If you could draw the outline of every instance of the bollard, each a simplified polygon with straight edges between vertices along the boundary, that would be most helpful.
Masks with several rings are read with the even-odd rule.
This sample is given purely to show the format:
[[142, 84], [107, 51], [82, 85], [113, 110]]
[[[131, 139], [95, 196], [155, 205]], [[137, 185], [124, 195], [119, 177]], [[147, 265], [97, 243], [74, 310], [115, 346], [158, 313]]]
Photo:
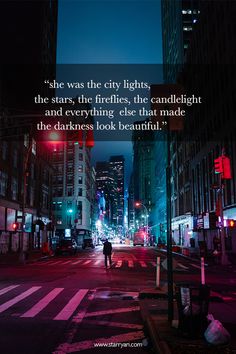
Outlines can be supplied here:
[[160, 257], [157, 257], [156, 272], [156, 287], [159, 288], [160, 286]]
[[201, 257], [201, 284], [204, 285], [205, 285], [205, 270], [204, 261], [204, 257]]

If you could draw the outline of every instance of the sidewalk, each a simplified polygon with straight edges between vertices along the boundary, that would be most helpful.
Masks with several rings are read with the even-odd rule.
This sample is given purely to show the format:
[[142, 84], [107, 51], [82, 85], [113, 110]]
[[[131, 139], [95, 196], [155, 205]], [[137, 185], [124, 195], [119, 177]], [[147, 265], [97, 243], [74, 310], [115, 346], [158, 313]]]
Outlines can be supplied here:
[[[224, 326], [231, 334], [231, 341], [229, 345], [214, 346], [207, 343], [204, 338], [196, 339], [190, 339], [183, 337], [177, 328], [172, 327], [168, 321], [168, 307], [167, 296], [164, 298], [163, 291], [159, 291], [161, 296], [158, 296], [158, 290], [154, 289], [146, 292], [149, 296], [149, 298], [144, 298], [144, 293], [140, 292], [140, 309], [142, 318], [148, 331], [154, 348], [154, 353], [167, 354], [232, 354], [236, 354], [236, 303], [227, 304], [216, 302], [210, 302], [209, 309], [209, 313], [212, 313], [214, 317], [222, 322]], [[174, 302], [174, 323], [178, 319], [176, 302]]]
[[25, 256], [25, 260], [23, 263], [22, 260], [20, 258], [20, 253], [13, 253], [1, 254], [0, 257], [0, 265], [14, 265], [28, 263], [40, 260], [41, 259], [47, 258], [51, 256], [43, 254], [41, 250], [33, 250], [28, 252], [27, 252]]

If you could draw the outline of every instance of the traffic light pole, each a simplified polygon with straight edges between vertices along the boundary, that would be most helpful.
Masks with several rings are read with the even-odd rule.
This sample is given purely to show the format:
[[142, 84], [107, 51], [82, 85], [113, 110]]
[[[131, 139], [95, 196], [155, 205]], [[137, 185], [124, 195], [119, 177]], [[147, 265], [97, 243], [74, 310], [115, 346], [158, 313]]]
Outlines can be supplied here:
[[29, 147], [27, 149], [26, 155], [23, 155], [23, 186], [22, 205], [22, 224], [20, 234], [19, 245], [20, 243], [20, 251], [19, 260], [22, 264], [23, 263], [25, 262], [24, 243], [24, 238], [25, 218], [25, 209], [26, 199], [27, 187], [28, 167], [29, 155], [32, 150], [33, 142], [29, 143]]
[[220, 175], [220, 186], [218, 194], [220, 209], [220, 231], [221, 249], [221, 264], [224, 265], [228, 265], [229, 263], [228, 258], [225, 247], [225, 237], [224, 218], [223, 212], [224, 194], [224, 185], [223, 180], [221, 174]]

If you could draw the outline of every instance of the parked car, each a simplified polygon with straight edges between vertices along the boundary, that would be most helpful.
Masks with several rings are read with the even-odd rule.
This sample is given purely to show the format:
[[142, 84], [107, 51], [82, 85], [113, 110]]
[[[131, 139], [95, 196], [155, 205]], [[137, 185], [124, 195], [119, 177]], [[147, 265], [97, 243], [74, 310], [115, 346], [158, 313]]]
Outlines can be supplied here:
[[95, 247], [93, 241], [93, 239], [91, 238], [84, 237], [82, 247], [84, 249], [87, 247], [93, 248]]
[[56, 255], [62, 254], [66, 254], [75, 255], [77, 252], [78, 247], [76, 241], [73, 239], [64, 239], [60, 241], [56, 248], [56, 252], [55, 250]]

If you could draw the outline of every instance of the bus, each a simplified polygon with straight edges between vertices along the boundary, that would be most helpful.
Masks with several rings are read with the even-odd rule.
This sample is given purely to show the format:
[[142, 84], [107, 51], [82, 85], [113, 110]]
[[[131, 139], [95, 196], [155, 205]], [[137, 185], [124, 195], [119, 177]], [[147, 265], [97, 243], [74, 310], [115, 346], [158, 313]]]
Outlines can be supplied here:
[[134, 233], [133, 244], [134, 246], [139, 245], [144, 246], [145, 242], [145, 239], [146, 235], [145, 231], [139, 231]]

